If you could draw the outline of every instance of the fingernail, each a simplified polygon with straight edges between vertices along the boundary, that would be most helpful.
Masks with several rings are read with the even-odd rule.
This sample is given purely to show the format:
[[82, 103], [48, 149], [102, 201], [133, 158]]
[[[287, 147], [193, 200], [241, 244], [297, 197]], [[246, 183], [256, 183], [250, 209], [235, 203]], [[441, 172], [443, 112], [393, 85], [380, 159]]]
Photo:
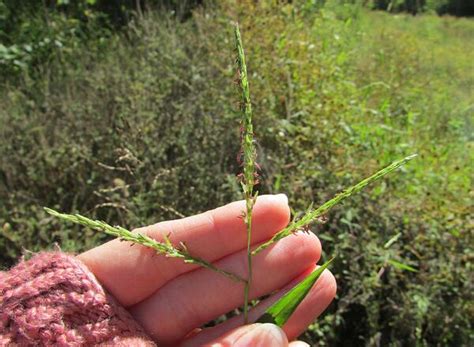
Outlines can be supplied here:
[[283, 202], [284, 204], [288, 204], [288, 198], [286, 194], [281, 193], [273, 196], [280, 202]]
[[294, 341], [289, 344], [289, 347], [309, 347], [311, 346], [307, 343], [302, 341]]
[[288, 341], [286, 336], [284, 332], [279, 328], [275, 325], [266, 323], [264, 324], [260, 324], [256, 327], [240, 337], [239, 339], [234, 342], [233, 347], [260, 346], [268, 346], [283, 347], [288, 345]]

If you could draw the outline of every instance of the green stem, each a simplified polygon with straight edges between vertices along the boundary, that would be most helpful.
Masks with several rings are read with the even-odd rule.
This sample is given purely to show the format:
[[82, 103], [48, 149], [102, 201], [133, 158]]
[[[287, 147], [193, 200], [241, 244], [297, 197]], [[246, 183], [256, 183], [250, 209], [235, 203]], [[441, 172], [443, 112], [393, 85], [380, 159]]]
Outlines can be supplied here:
[[[248, 322], [248, 312], [249, 292], [251, 287], [252, 281], [252, 262], [251, 241], [251, 231], [252, 225], [251, 220], [250, 220], [247, 225], [247, 255], [248, 271], [248, 275], [246, 283], [245, 281], [244, 294], [244, 321], [246, 325]], [[247, 215], [250, 213], [251, 216], [251, 209], [249, 213], [249, 209], [247, 206]]]

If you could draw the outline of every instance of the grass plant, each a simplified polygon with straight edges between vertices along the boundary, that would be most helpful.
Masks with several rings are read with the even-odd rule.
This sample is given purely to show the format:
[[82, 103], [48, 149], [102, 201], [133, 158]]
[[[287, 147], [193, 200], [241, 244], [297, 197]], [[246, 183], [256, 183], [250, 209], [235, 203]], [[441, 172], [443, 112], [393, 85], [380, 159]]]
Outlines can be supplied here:
[[[269, 240], [261, 244], [252, 252], [251, 247], [252, 223], [252, 213], [258, 194], [253, 190], [258, 181], [256, 158], [256, 148], [254, 136], [252, 109], [246, 62], [239, 25], [235, 25], [234, 31], [237, 55], [238, 73], [238, 81], [241, 92], [241, 151], [238, 156], [244, 171], [239, 176], [246, 205], [246, 209], [242, 213], [242, 217], [246, 226], [248, 274], [245, 280], [237, 275], [218, 268], [203, 259], [192, 256], [183, 242], [177, 248], [167, 236], [164, 242], [159, 242], [145, 235], [138, 233], [133, 233], [119, 226], [111, 226], [104, 222], [90, 219], [79, 214], [66, 214], [58, 212], [49, 208], [45, 208], [46, 212], [61, 219], [71, 222], [115, 236], [122, 240], [142, 245], [168, 257], [181, 258], [184, 262], [198, 265], [221, 274], [233, 280], [245, 282], [244, 291], [244, 304], [243, 308], [244, 322], [248, 322], [249, 301], [248, 297], [252, 282], [252, 257], [272, 244], [308, 226], [343, 200], [358, 192], [368, 185], [383, 177], [412, 159], [417, 155], [412, 155], [400, 160], [396, 161], [353, 186], [346, 189], [316, 209], [309, 209], [306, 214], [276, 234]], [[266, 311], [259, 321], [271, 322], [279, 326], [283, 326], [300, 303], [309, 292], [311, 288], [332, 260], [332, 259], [299, 283]], [[399, 266], [403, 265], [406, 270], [414, 271], [408, 266], [392, 261], [391, 263]]]

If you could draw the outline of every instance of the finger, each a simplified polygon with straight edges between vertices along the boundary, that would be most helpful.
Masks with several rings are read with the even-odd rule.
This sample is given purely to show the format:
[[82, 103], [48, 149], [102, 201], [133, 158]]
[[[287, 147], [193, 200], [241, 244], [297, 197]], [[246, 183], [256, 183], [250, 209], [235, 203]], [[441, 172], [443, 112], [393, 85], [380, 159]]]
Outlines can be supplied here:
[[301, 341], [294, 341], [288, 344], [289, 347], [310, 347], [310, 345], [305, 342]]
[[275, 325], [271, 324], [261, 324], [257, 323], [257, 324], [248, 325], [237, 328], [223, 336], [218, 338], [210, 343], [208, 344], [215, 347], [219, 346], [246, 347], [250, 346], [255, 347], [265, 347], [269, 346], [276, 347], [288, 347], [288, 341], [286, 336], [282, 330]]
[[[150, 297], [129, 309], [132, 314], [151, 336], [161, 343], [172, 344], [181, 339], [195, 328], [213, 319], [242, 305], [244, 284], [235, 282], [215, 272], [205, 269], [199, 269], [181, 276], [168, 283]], [[249, 295], [251, 299], [265, 295], [285, 286], [289, 282], [310, 267], [319, 259], [321, 250], [319, 241], [314, 234], [298, 233], [282, 240], [253, 258], [253, 280]], [[221, 268], [247, 278], [247, 254], [245, 250], [223, 259], [216, 264]]]
[[[282, 328], [290, 341], [294, 339], [307, 329], [307, 328], [327, 307], [331, 302], [335, 296], [337, 287], [334, 277], [329, 270], [325, 270], [308, 294], [295, 311], [287, 322]], [[235, 328], [243, 325], [243, 316], [241, 315], [232, 318], [214, 327], [203, 329], [199, 332], [186, 340], [182, 346], [197, 346], [204, 345], [220, 336], [224, 335]], [[280, 291], [262, 302], [249, 312], [249, 320], [252, 322], [257, 320], [265, 311], [269, 306], [275, 302], [289, 290], [311, 273], [316, 268], [315, 266], [303, 274], [290, 283]]]
[[[137, 245], [130, 247], [130, 243], [113, 240], [80, 255], [80, 260], [85, 263], [107, 290], [117, 298], [122, 305], [129, 306], [141, 301], [150, 295], [170, 280], [184, 273], [195, 269], [196, 265], [186, 264], [180, 259], [174, 259], [154, 254], [153, 250]], [[173, 243], [185, 242], [187, 247], [194, 256], [199, 257], [211, 262], [236, 252], [246, 247], [246, 234], [244, 222], [240, 217], [245, 208], [245, 201], [239, 201], [198, 215], [178, 220], [164, 222], [135, 230], [149, 236], [159, 241], [164, 241], [163, 237], [168, 235]], [[253, 231], [252, 244], [264, 241], [286, 226], [289, 220], [289, 209], [286, 196], [281, 194], [262, 196], [258, 198], [253, 211]]]

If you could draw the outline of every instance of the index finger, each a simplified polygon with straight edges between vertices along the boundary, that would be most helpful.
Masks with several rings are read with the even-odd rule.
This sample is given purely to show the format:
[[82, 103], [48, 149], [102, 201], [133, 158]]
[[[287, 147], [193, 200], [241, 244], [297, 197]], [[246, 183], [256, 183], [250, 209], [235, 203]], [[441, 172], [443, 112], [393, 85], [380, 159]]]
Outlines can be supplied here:
[[[155, 255], [153, 250], [138, 245], [130, 248], [130, 243], [113, 240], [78, 256], [95, 275], [108, 291], [116, 297], [123, 306], [130, 306], [143, 300], [172, 279], [186, 272], [194, 270], [198, 265], [186, 264], [180, 259], [168, 258], [162, 255]], [[192, 255], [203, 259], [209, 262], [215, 261], [245, 248], [247, 243], [245, 225], [241, 217], [245, 207], [245, 201], [238, 201], [201, 214], [177, 220], [163, 222], [135, 230], [162, 242], [167, 234], [173, 243], [185, 242]], [[263, 195], [258, 198], [253, 211], [253, 227], [251, 244], [255, 244], [268, 239], [288, 224], [290, 215], [286, 195]]]

